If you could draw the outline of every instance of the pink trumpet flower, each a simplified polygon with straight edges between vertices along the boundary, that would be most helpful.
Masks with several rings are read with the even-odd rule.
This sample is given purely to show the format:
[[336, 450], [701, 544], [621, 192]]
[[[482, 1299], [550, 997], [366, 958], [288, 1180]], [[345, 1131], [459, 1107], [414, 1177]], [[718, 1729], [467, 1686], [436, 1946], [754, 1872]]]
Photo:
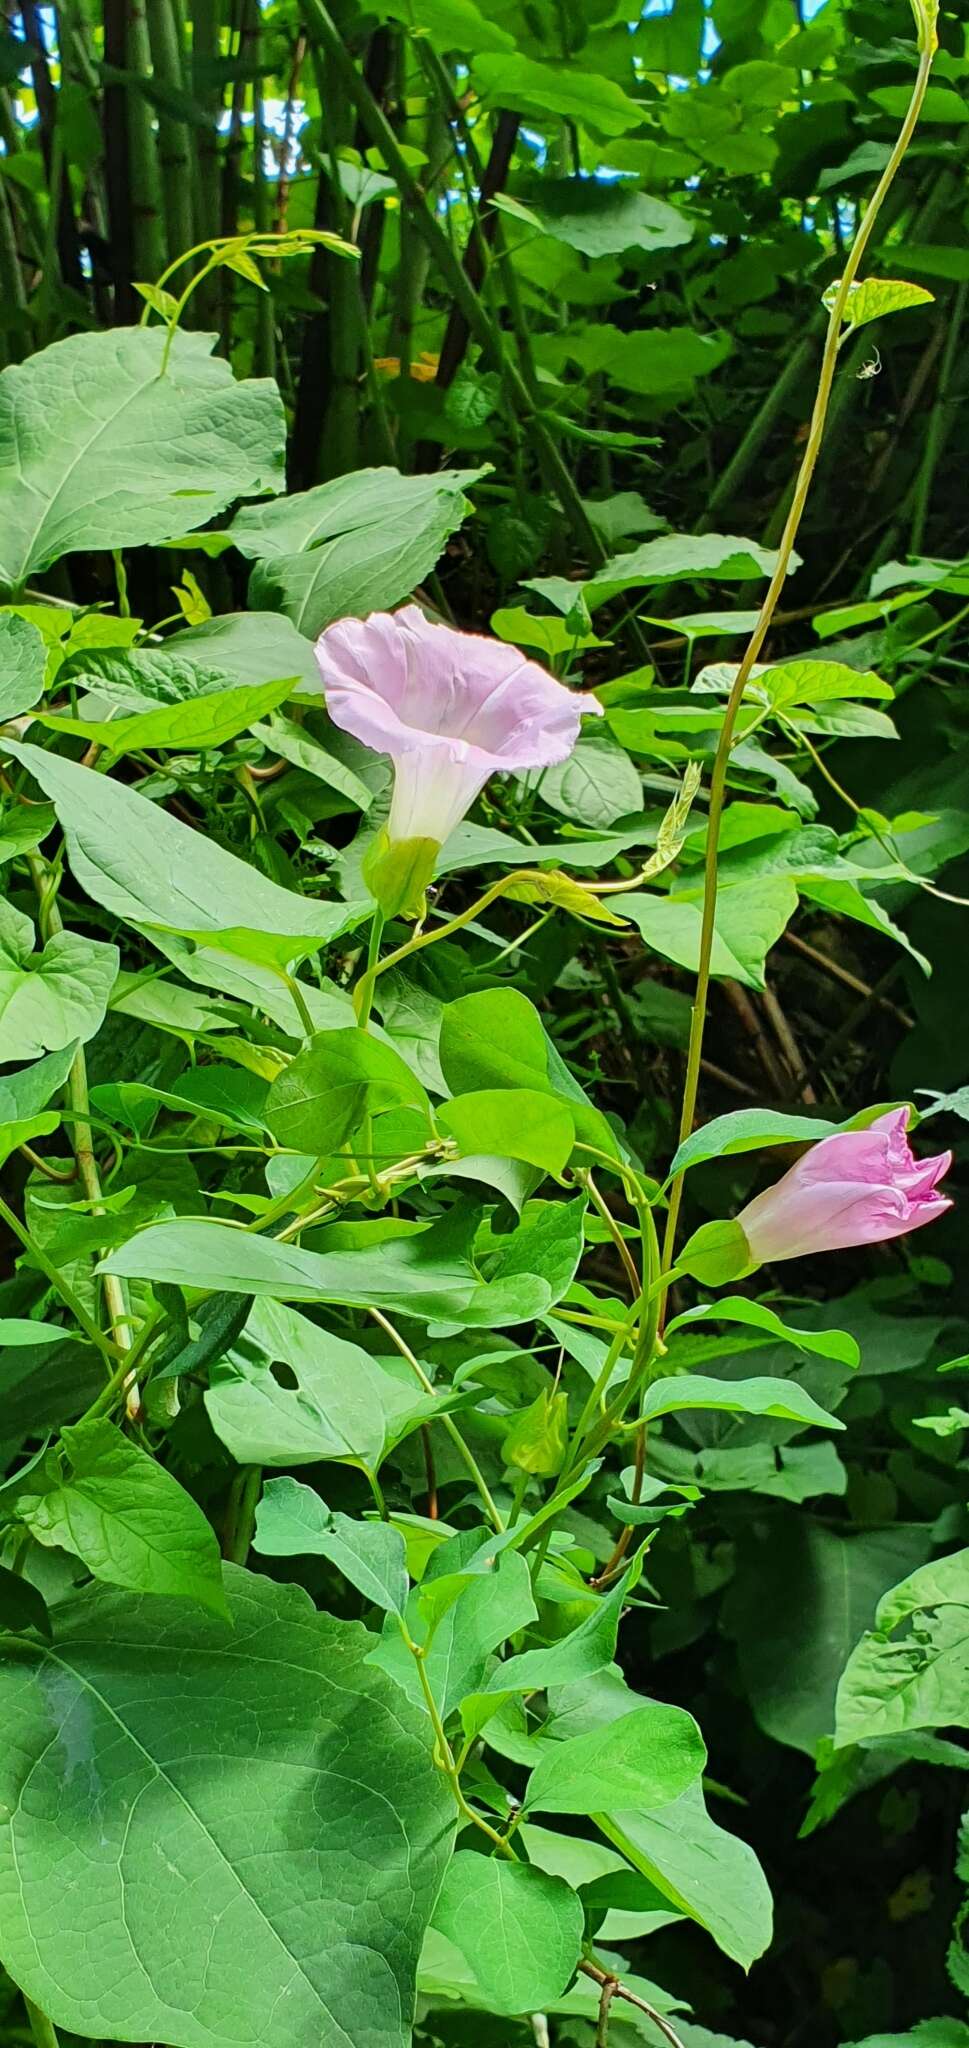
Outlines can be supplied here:
[[512, 645], [431, 623], [414, 604], [395, 613], [374, 613], [364, 620], [347, 618], [327, 627], [315, 645], [328, 711], [334, 723], [394, 762], [394, 785], [389, 820], [366, 870], [369, 885], [386, 912], [417, 912], [439, 851], [494, 772], [525, 772], [565, 761], [574, 748], [584, 713], [602, 714], [596, 699], [571, 692]]
[[776, 1184], [755, 1197], [736, 1219], [747, 1237], [752, 1261], [759, 1264], [890, 1239], [929, 1224], [953, 1205], [936, 1187], [951, 1164], [951, 1151], [917, 1162], [906, 1135], [909, 1112], [906, 1106], [880, 1116], [869, 1127], [836, 1134], [815, 1143]]

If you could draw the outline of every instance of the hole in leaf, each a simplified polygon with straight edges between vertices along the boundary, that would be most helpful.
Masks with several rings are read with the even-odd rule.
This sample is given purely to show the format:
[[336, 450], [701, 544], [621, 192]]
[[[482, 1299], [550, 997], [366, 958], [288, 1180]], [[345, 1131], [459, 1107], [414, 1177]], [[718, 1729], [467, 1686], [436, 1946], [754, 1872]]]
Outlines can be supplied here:
[[290, 1365], [284, 1361], [273, 1361], [270, 1366], [270, 1371], [275, 1383], [286, 1390], [297, 1391], [299, 1387], [298, 1377]]

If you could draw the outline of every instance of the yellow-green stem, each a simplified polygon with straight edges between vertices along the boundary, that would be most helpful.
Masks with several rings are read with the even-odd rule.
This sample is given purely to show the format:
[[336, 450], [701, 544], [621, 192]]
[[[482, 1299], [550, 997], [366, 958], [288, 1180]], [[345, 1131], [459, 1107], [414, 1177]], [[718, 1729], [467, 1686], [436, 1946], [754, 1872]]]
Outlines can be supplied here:
[[[901, 165], [917, 125], [929, 81], [935, 44], [927, 29], [921, 35], [918, 72], [906, 116], [881, 179], [859, 227], [831, 306], [818, 385], [806, 445], [778, 552], [777, 565], [728, 698], [711, 777], [702, 918], [696, 991], [693, 1009], [679, 1134], [681, 1144], [692, 1129], [696, 1106], [709, 987], [717, 900], [719, 833], [725, 798], [729, 757], [743, 694], [770, 628], [787, 574], [821, 447], [834, 380], [848, 301], [881, 207]], [[677, 1175], [671, 1184], [663, 1256], [664, 1270], [672, 1264], [682, 1191], [682, 1175]]]

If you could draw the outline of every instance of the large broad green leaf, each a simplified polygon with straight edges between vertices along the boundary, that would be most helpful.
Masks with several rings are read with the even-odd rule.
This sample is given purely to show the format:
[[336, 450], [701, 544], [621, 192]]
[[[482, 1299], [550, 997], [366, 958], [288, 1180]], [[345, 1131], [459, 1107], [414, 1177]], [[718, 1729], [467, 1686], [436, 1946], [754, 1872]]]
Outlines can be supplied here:
[[496, 1327], [541, 1315], [567, 1292], [582, 1252], [582, 1203], [532, 1204], [535, 1214], [501, 1242], [489, 1279], [481, 1281], [471, 1256], [478, 1212], [461, 1204], [428, 1229], [380, 1242], [379, 1255], [367, 1248], [317, 1253], [215, 1222], [188, 1219], [149, 1226], [112, 1254], [102, 1270], [164, 1283], [296, 1301], [326, 1302], [396, 1311], [432, 1321], [446, 1319], [467, 1326]]
[[359, 912], [352, 906], [319, 904], [284, 889], [125, 784], [33, 746], [9, 746], [53, 801], [66, 838], [71, 867], [78, 884], [102, 907], [151, 934], [153, 929], [207, 940], [210, 945], [272, 959], [311, 951], [355, 923]]
[[35, 933], [32, 922], [9, 902], [0, 902], [0, 1044], [4, 1060], [27, 1060], [90, 1039], [101, 1025], [118, 971], [119, 955], [117, 947], [64, 930], [53, 935], [39, 954], [34, 952]]
[[0, 1952], [6, 1968], [56, 2024], [81, 2034], [201, 2048], [257, 2041], [267, 2048], [409, 2048], [418, 1951], [449, 1852], [451, 1793], [433, 1764], [428, 1727], [365, 1658], [372, 1639], [362, 1628], [316, 1614], [304, 1593], [230, 1568], [226, 1580], [233, 1626], [153, 1598], [92, 1591], [57, 1611], [54, 1649], [9, 1647], [0, 1667], [0, 1800], [5, 1818], [0, 1842]]
[[378, 12], [402, 23], [409, 29], [423, 31], [432, 38], [434, 47], [441, 51], [465, 51], [514, 50], [514, 37], [484, 14], [471, 0], [383, 0]]
[[15, 614], [0, 614], [0, 723], [32, 709], [44, 692], [47, 652], [43, 636], [30, 621]]
[[[654, 1473], [673, 1485], [695, 1485], [704, 1491], [747, 1492], [795, 1503], [825, 1495], [843, 1496], [847, 1488], [847, 1471], [830, 1441], [816, 1441], [805, 1446], [777, 1444], [763, 1439], [750, 1443], [702, 1449], [662, 1439], [655, 1445]], [[628, 1502], [613, 1502], [618, 1519], [635, 1524], [643, 1512]]]
[[2, 371], [0, 387], [0, 583], [17, 589], [29, 576], [75, 550], [124, 548], [156, 542], [205, 523], [237, 498], [283, 489], [284, 417], [279, 391], [270, 379], [236, 382], [225, 359], [211, 354], [216, 337], [179, 331], [162, 375], [166, 335], [161, 329], [115, 328], [102, 333], [75, 334]]
[[603, 1728], [545, 1745], [530, 1776], [523, 1804], [527, 1811], [588, 1814], [629, 1804], [644, 1808], [666, 1807], [699, 1778], [708, 1755], [698, 1726], [690, 1714], [674, 1706], [648, 1700]]
[[462, 1849], [453, 1857], [434, 1911], [434, 1926], [453, 1942], [471, 1969], [483, 2004], [494, 2012], [516, 2016], [542, 2011], [566, 1989], [580, 1958], [584, 1921], [582, 1902], [564, 1881], [523, 1863], [510, 1863]]
[[904, 1526], [852, 1531], [829, 1527], [805, 1514], [777, 1514], [762, 1528], [752, 1525], [743, 1536], [740, 1569], [728, 1599], [724, 1621], [737, 1643], [744, 1687], [760, 1726], [774, 1739], [813, 1755], [821, 1738], [830, 1733], [838, 1681], [863, 1630], [872, 1622], [880, 1595], [905, 1571], [924, 1557], [928, 1542], [924, 1530]]
[[580, 123], [601, 135], [616, 136], [641, 125], [643, 110], [611, 79], [576, 68], [565, 62], [548, 64], [517, 54], [511, 55], [480, 55], [473, 64], [473, 81], [485, 99], [495, 106], [539, 117], [548, 113]]
[[313, 638], [336, 618], [390, 608], [408, 595], [436, 565], [445, 542], [471, 508], [464, 492], [484, 473], [478, 469], [408, 477], [391, 468], [359, 471], [261, 508], [240, 512], [229, 531], [237, 549], [257, 564], [250, 583], [252, 605], [283, 611], [304, 636]]
[[[713, 374], [731, 354], [731, 338], [722, 330], [704, 333], [689, 325], [671, 328], [645, 327], [629, 334], [605, 322], [539, 338], [535, 352], [544, 366], [560, 374], [566, 362], [576, 362], [589, 376], [602, 374], [621, 389], [663, 403], [690, 395], [697, 380]], [[637, 572], [640, 549], [611, 560], [584, 590], [590, 606], [601, 602], [615, 570], [621, 579], [629, 562], [632, 583], [648, 580]], [[715, 536], [697, 538], [672, 536], [671, 540], [686, 538], [689, 549], [703, 558], [702, 538], [715, 542]], [[757, 573], [742, 564], [728, 572], [740, 576]], [[647, 549], [656, 544], [662, 551], [663, 542], [645, 544]]]
[[854, 1648], [838, 1688], [836, 1719], [837, 1746], [916, 1728], [969, 1727], [969, 1548], [921, 1566], [879, 1601], [874, 1627]]
[[[789, 876], [776, 875], [718, 890], [711, 971], [758, 990], [764, 988], [766, 958], [798, 907], [797, 886]], [[700, 888], [663, 895], [645, 892], [611, 898], [613, 908], [636, 924], [647, 946], [693, 972], [698, 966], [704, 895]]]
[[62, 1431], [61, 1443], [30, 1475], [16, 1497], [16, 1512], [40, 1543], [69, 1550], [97, 1578], [135, 1591], [193, 1599], [221, 1614], [225, 1612], [219, 1553], [214, 1531], [195, 1501], [159, 1463], [127, 1439], [114, 1424], [103, 1418], [79, 1423]]
[[747, 1969], [764, 1951], [772, 1938], [771, 1894], [757, 1857], [746, 1842], [718, 1826], [706, 1811], [700, 1786], [692, 1786], [667, 1808], [651, 1813], [629, 1810], [596, 1816], [601, 1830], [676, 1908], [706, 1929], [723, 1951]]

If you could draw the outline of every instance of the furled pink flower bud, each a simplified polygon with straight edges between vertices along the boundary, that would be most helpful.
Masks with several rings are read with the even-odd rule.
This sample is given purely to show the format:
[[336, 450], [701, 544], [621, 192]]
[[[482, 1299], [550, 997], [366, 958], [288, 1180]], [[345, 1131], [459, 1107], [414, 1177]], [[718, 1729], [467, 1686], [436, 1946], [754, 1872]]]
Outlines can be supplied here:
[[776, 1184], [755, 1197], [736, 1218], [749, 1243], [752, 1260], [758, 1264], [893, 1238], [930, 1223], [953, 1205], [936, 1187], [951, 1164], [951, 1151], [919, 1162], [914, 1158], [906, 1134], [909, 1113], [906, 1107], [884, 1113], [867, 1128], [835, 1134], [814, 1144]]
[[[514, 646], [429, 622], [413, 604], [393, 614], [373, 613], [366, 620], [344, 619], [326, 629], [315, 646], [329, 714], [334, 722], [368, 747], [393, 758], [395, 779], [386, 837], [367, 878], [387, 910], [411, 906], [430, 878], [436, 855], [494, 772], [522, 772], [563, 762], [573, 750], [583, 713], [602, 714], [597, 699], [571, 692]], [[403, 894], [400, 903], [391, 901], [396, 876]]]

